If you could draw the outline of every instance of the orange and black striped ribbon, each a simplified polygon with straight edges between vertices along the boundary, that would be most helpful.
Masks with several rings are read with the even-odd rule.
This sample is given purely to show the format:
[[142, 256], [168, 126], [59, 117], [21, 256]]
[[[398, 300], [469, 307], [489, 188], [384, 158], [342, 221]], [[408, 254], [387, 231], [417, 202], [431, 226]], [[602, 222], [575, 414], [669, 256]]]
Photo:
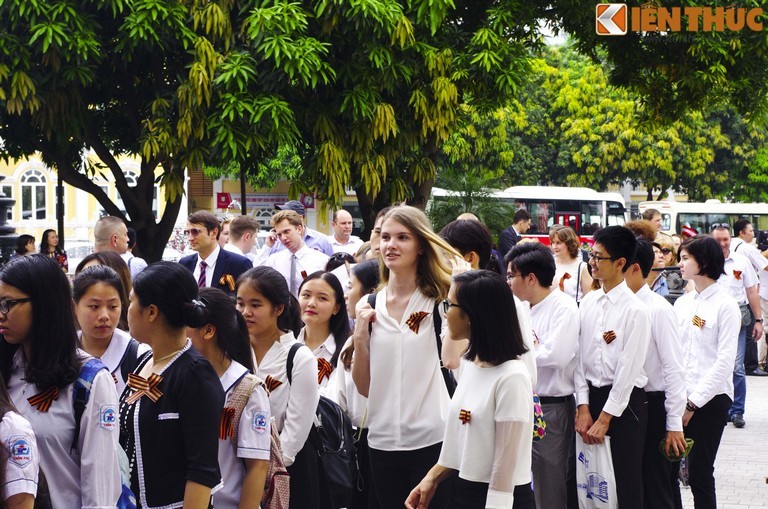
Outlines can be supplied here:
[[412, 313], [406, 322], [408, 326], [414, 333], [418, 333], [420, 325], [424, 318], [425, 318], [430, 314], [421, 310], [420, 312], [416, 312]]
[[156, 402], [163, 394], [156, 386], [162, 381], [162, 377], [154, 372], [146, 379], [138, 375], [131, 373], [128, 377], [127, 385], [136, 391], [126, 399], [126, 403], [132, 404], [139, 400], [142, 396], [146, 395], [151, 401]]
[[733, 274], [735, 279], [737, 280], [741, 280], [742, 278], [742, 271], [734, 270], [733, 269]]
[[118, 380], [115, 374], [113, 373], [111, 373], [111, 375], [115, 384], [118, 384]]
[[234, 277], [230, 274], [225, 274], [220, 278], [219, 283], [221, 285], [227, 285], [230, 291], [234, 291], [236, 283]]
[[53, 401], [58, 399], [59, 391], [57, 387], [52, 387], [29, 398], [28, 401], [32, 407], [37, 407], [37, 411], [47, 412], [51, 406]]
[[564, 285], [565, 281], [571, 278], [571, 275], [568, 273], [566, 273], [560, 278], [559, 283], [559, 287], [560, 291], [564, 291]]
[[462, 425], [464, 425], [470, 422], [471, 418], [471, 411], [462, 409], [459, 414], [459, 419], [462, 423]]
[[323, 378], [327, 378], [329, 379], [333, 369], [331, 365], [327, 360], [322, 358], [317, 358], [318, 374], [318, 385], [322, 382]]
[[693, 325], [701, 329], [705, 326], [706, 322], [705, 320], [696, 315], [695, 314], [692, 320]]
[[268, 375], [264, 381], [264, 383], [266, 387], [270, 392], [282, 385], [282, 382], [271, 377], [271, 375]]
[[224, 407], [222, 413], [219, 432], [219, 439], [225, 440], [233, 435], [233, 422], [235, 417], [236, 409], [231, 407]]
[[609, 344], [617, 338], [616, 333], [613, 331], [608, 331], [603, 333], [603, 338], [606, 343]]

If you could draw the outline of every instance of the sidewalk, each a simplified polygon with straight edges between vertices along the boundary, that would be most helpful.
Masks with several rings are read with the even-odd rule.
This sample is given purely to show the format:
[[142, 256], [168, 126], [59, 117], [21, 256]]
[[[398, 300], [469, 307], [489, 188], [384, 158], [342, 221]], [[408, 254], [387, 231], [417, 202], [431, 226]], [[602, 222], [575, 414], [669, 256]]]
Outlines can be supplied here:
[[[753, 377], [747, 376], [746, 425], [744, 429], [736, 429], [729, 423], [725, 429], [715, 465], [715, 473], [718, 509], [763, 509], [768, 507], [768, 485], [765, 480], [768, 476], [768, 377]], [[684, 509], [694, 509], [693, 498], [689, 488], [681, 486]]]

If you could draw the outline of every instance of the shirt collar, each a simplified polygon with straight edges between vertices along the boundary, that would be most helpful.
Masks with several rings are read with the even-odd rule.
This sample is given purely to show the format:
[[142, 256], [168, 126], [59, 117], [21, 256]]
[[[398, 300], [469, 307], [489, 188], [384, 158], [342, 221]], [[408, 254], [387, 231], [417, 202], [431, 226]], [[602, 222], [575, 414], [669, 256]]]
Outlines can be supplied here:
[[124, 355], [131, 338], [127, 332], [116, 328], [108, 346], [104, 353], [100, 359], [104, 365], [108, 368], [110, 372], [114, 372], [118, 367]]
[[618, 302], [622, 295], [624, 295], [628, 289], [625, 281], [620, 281], [622, 282], [608, 292], [606, 293], [602, 287], [600, 291], [603, 292], [602, 297], [606, 297], [614, 304]]
[[236, 361], [232, 360], [230, 365], [220, 379], [224, 393], [228, 392], [248, 371], [245, 367]]
[[[317, 348], [324, 348], [331, 356], [335, 353], [336, 349], [335, 337], [332, 332], [324, 342]], [[301, 331], [296, 339], [300, 342], [306, 345], [305, 338], [305, 327], [301, 329]]]
[[701, 292], [694, 289], [693, 293], [695, 298], [703, 299], [707, 299], [711, 296], [718, 291], [718, 284], [716, 283], [709, 286]]
[[[220, 253], [221, 249], [217, 242], [215, 249], [212, 252], [208, 257], [204, 259], [208, 267], [214, 266]], [[198, 264], [200, 260], [200, 255], [198, 253]]]
[[651, 289], [647, 284], [644, 284], [638, 291], [635, 295], [642, 300], [645, 301], [649, 300], [652, 293], [654, 293]]

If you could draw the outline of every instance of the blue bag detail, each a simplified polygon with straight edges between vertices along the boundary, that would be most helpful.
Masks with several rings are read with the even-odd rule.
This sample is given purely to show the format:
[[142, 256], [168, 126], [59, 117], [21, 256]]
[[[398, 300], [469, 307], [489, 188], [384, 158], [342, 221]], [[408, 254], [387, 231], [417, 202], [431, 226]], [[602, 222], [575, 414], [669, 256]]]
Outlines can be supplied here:
[[[95, 377], [100, 370], [109, 370], [98, 358], [91, 358], [83, 364], [78, 378], [73, 385], [73, 404], [75, 420], [75, 432], [71, 446], [70, 452], [77, 450], [82, 417], [88, 401]], [[120, 497], [117, 503], [117, 509], [136, 509], [137, 505], [135, 496], [130, 488], [130, 476], [128, 470], [129, 467], [126, 453], [119, 447], [118, 454], [120, 464], [122, 489]]]

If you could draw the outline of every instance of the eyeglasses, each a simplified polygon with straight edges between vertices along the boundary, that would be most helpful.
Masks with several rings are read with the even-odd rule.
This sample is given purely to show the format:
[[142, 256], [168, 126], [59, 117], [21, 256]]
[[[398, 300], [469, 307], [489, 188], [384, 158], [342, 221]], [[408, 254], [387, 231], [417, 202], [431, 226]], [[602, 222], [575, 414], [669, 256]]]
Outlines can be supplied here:
[[730, 231], [731, 227], [728, 223], [715, 223], [710, 226], [710, 231], [712, 231], [716, 229], [725, 229]]
[[662, 254], [667, 255], [673, 252], [673, 250], [669, 248], [661, 248], [661, 250], [660, 250]]
[[516, 277], [520, 277], [522, 275], [518, 273], [516, 274], [507, 273], [506, 277], [507, 283]]
[[447, 299], [442, 300], [443, 309], [444, 313], [447, 313], [450, 307], [454, 307], [461, 308], [461, 306], [457, 304], [451, 302]]
[[191, 236], [195, 237], [199, 235], [199, 234], [203, 232], [203, 230], [195, 228], [190, 228], [192, 229], [187, 229], [183, 230], [184, 235], [187, 236], [191, 235]]
[[602, 257], [597, 255], [593, 253], [589, 253], [589, 258], [592, 260], [596, 260], [597, 264], [601, 261], [608, 260], [613, 260], [613, 258], [611, 257]]
[[12, 299], [6, 299], [0, 300], [0, 314], [6, 315], [10, 312], [11, 308], [17, 304], [22, 303], [29, 302], [33, 299], [28, 297], [26, 298], [16, 299], [10, 300]]

